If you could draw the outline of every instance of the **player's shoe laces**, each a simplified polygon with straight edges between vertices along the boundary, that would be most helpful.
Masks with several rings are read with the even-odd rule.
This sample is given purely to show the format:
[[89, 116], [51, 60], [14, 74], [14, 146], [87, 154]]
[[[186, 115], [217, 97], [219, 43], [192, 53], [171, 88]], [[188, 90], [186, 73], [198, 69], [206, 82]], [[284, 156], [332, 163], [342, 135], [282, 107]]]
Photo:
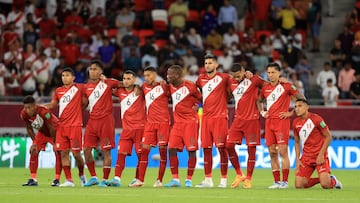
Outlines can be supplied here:
[[107, 185], [108, 183], [108, 186], [116, 187], [120, 187], [121, 185], [121, 181], [119, 179], [113, 178], [112, 180], [108, 181]]
[[251, 180], [247, 179], [244, 181], [244, 183], [243, 188], [248, 189], [250, 189], [252, 187]]
[[275, 183], [267, 188], [272, 189], [276, 189], [280, 188], [281, 184], [281, 182], [273, 182]]
[[163, 185], [161, 181], [160, 180], [156, 180], [154, 184], [153, 183], [153, 187], [162, 187]]
[[59, 185], [59, 187], [74, 187], [75, 185], [72, 181], [66, 180], [65, 182]]
[[283, 189], [285, 189], [289, 187], [288, 184], [288, 182], [286, 181], [282, 181], [280, 187], [278, 188]]
[[176, 180], [172, 179], [174, 180], [172, 180], [168, 183], [163, 186], [165, 187], [180, 187], [180, 182]]
[[334, 175], [330, 175], [330, 178], [334, 180], [335, 180], [336, 183], [334, 187], [337, 189], [342, 189], [343, 188], [342, 184]]
[[140, 187], [144, 185], [144, 183], [138, 179], [135, 179], [127, 186], [132, 187]]
[[186, 179], [185, 182], [185, 187], [192, 187], [192, 180]]
[[21, 185], [24, 186], [38, 186], [38, 182], [33, 179], [29, 179], [28, 182], [27, 182]]
[[82, 186], [87, 187], [89, 187], [94, 185], [98, 185], [99, 183], [98, 178], [96, 177], [92, 177], [87, 181], [89, 182], [87, 182]]
[[85, 175], [81, 175], [83, 176], [79, 176], [81, 184], [81, 186], [85, 186], [83, 185], [87, 182], [86, 177]]
[[243, 181], [244, 183], [245, 177], [243, 176], [237, 175], [235, 179], [231, 185], [231, 188], [235, 188], [239, 187], [239, 186]]
[[201, 188], [210, 188], [214, 187], [213, 184], [213, 183], [212, 179], [204, 179], [206, 180], [202, 181], [203, 182], [199, 184], [194, 187]]
[[52, 187], [56, 187], [60, 185], [60, 183], [59, 179], [54, 179], [51, 185]]
[[108, 183], [107, 180], [102, 180], [98, 185], [98, 187], [108, 187]]
[[219, 182], [218, 188], [226, 188], [227, 186], [227, 179], [225, 178], [221, 178], [220, 180], [220, 184]]

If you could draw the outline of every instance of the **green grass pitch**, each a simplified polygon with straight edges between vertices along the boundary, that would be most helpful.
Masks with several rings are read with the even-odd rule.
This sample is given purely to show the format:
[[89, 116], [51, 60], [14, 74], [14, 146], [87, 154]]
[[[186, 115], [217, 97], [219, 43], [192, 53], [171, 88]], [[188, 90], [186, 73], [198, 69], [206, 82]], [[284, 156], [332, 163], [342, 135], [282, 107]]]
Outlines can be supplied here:
[[[278, 190], [271, 190], [266, 188], [272, 183], [271, 169], [256, 169], [253, 178], [253, 189], [244, 189], [240, 187], [233, 190], [229, 187], [235, 176], [234, 170], [229, 169], [228, 188], [224, 189], [214, 188], [187, 188], [183, 187], [177, 188], [151, 188], [157, 176], [157, 169], [148, 169], [146, 176], [145, 186], [141, 188], [128, 188], [127, 184], [133, 179], [135, 170], [133, 169], [125, 169], [122, 180], [122, 186], [119, 188], [100, 188], [96, 186], [88, 188], [81, 188], [76, 169], [72, 170], [76, 186], [73, 188], [55, 188], [50, 186], [55, 171], [51, 169], [39, 169], [38, 174], [39, 187], [22, 187], [21, 184], [27, 180], [29, 176], [29, 169], [21, 168], [10, 169], [4, 168], [0, 168], [0, 203], [15, 203], [19, 202], [34, 203], [44, 202], [51, 203], [79, 203], [84, 202], [88, 203], [127, 202], [135, 203], [139, 202], [143, 203], [152, 202], [160, 203], [164, 202], [171, 203], [182, 202], [180, 203], [201, 202], [211, 203], [214, 202], [235, 202], [239, 203], [260, 202], [266, 203], [277, 202], [335, 202], [333, 203], [344, 202], [349, 203], [354, 202], [360, 202], [360, 170], [333, 170], [333, 172], [343, 184], [344, 190], [324, 190], [318, 185], [310, 189], [297, 190], [293, 188], [294, 182], [294, 171], [292, 170], [290, 174], [290, 189]], [[203, 177], [203, 170], [196, 170], [193, 179], [193, 185], [200, 183]], [[220, 171], [217, 169], [213, 171], [213, 178], [215, 187], [219, 182], [219, 175]], [[163, 181], [166, 183], [172, 178], [168, 167]], [[186, 169], [180, 169], [180, 176], [183, 185], [186, 173]], [[99, 167], [97, 171], [100, 178], [102, 171]], [[112, 169], [111, 178], [113, 177], [114, 169]], [[63, 175], [60, 182], [64, 181]], [[89, 175], [86, 170], [87, 178]]]

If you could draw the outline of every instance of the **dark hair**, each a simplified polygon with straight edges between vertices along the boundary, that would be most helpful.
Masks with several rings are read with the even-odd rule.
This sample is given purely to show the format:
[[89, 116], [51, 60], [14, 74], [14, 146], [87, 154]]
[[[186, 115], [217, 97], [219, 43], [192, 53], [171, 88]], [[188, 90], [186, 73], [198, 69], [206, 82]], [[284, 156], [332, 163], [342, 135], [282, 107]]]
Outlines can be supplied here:
[[23, 104], [34, 104], [35, 103], [35, 99], [32, 97], [34, 96], [28, 95], [26, 96], [25, 96], [23, 100]]
[[151, 66], [147, 66], [149, 67], [145, 67], [144, 71], [149, 71], [157, 73], [155, 72], [157, 72], [155, 67]]
[[179, 65], [172, 65], [168, 68], [171, 69], [172, 69], [176, 71], [177, 73], [182, 75], [182, 73], [183, 71], [181, 66]]
[[324, 66], [329, 65], [327, 66], [331, 66], [330, 62], [326, 61], [325, 63], [324, 61]]
[[309, 103], [306, 99], [300, 98], [295, 101], [297, 102], [302, 102], [308, 105], [309, 105]]
[[246, 70], [245, 69], [242, 65], [238, 63], [233, 63], [235, 64], [232, 64], [231, 68], [231, 72], [237, 72], [242, 70]]
[[217, 61], [217, 57], [213, 54], [209, 53], [205, 55], [204, 57], [205, 61], [207, 59], [212, 59], [216, 61]]
[[130, 74], [134, 76], [135, 78], [136, 74], [134, 71], [130, 70], [126, 70], [123, 74], [123, 75], [128, 74]]
[[332, 83], [333, 81], [330, 77], [328, 80], [327, 78], [327, 83]]
[[95, 59], [96, 60], [92, 60], [90, 63], [90, 65], [94, 65], [93, 64], [97, 66], [103, 70], [104, 68], [103, 63], [99, 60]]
[[75, 74], [72, 68], [70, 67], [66, 67], [62, 70], [62, 74], [64, 72], [68, 72], [72, 74], [74, 77]]
[[279, 64], [277, 63], [270, 63], [266, 66], [266, 70], [270, 67], [274, 67], [276, 70], [281, 71], [281, 68]]

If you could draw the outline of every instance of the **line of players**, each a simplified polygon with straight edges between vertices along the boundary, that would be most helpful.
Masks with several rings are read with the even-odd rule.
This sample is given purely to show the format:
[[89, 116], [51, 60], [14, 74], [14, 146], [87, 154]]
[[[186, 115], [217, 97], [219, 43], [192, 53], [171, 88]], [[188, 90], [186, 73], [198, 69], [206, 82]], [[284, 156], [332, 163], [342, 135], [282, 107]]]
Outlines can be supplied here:
[[[143, 187], [150, 149], [158, 144], [160, 155], [160, 164], [158, 176], [153, 187], [180, 187], [177, 152], [181, 152], [185, 146], [189, 154], [187, 176], [184, 182], [186, 187], [192, 187], [192, 178], [196, 163], [196, 150], [198, 150], [199, 122], [197, 111], [197, 104], [203, 102], [203, 118], [201, 128], [201, 143], [204, 153], [204, 180], [195, 187], [214, 187], [212, 176], [212, 148], [214, 143], [219, 152], [221, 177], [218, 187], [227, 188], [228, 159], [233, 166], [237, 175], [230, 187], [234, 188], [239, 187], [242, 182], [244, 188], [251, 188], [251, 180], [256, 158], [256, 146], [260, 144], [260, 115], [266, 118], [265, 131], [266, 144], [269, 148], [274, 182], [269, 188], [288, 188], [289, 160], [287, 151], [290, 127], [290, 118], [295, 111], [289, 111], [290, 100], [292, 96], [297, 98], [295, 109], [298, 118], [294, 122], [297, 162], [297, 171], [295, 183], [296, 188], [309, 187], [320, 182], [323, 188], [341, 188], [341, 183], [331, 175], [326, 151], [331, 139], [330, 133], [322, 118], [314, 114], [308, 113], [308, 103], [291, 83], [280, 82], [280, 66], [271, 62], [266, 68], [270, 82], [266, 82], [256, 75], [248, 74], [240, 64], [233, 64], [231, 71], [232, 78], [227, 74], [217, 72], [217, 61], [214, 55], [209, 54], [205, 56], [205, 74], [201, 74], [195, 84], [183, 79], [181, 66], [171, 65], [167, 73], [168, 84], [156, 80], [157, 76], [155, 68], [149, 67], [144, 70], [145, 82], [141, 88], [135, 85], [135, 73], [127, 70], [123, 76], [123, 83], [113, 79], [102, 79], [102, 63], [93, 60], [89, 69], [89, 83], [82, 85], [73, 83], [74, 75], [70, 68], [64, 69], [62, 76], [64, 86], [57, 89], [52, 101], [44, 107], [35, 104], [33, 98], [27, 96], [24, 100], [24, 109], [21, 114], [27, 125], [28, 132], [34, 142], [31, 148], [30, 168], [31, 178], [25, 185], [37, 185], [36, 177], [37, 155], [47, 142], [54, 143], [57, 156], [56, 175], [53, 185], [58, 185], [61, 168], [65, 171], [66, 181], [59, 186], [74, 186], [70, 170], [69, 151], [73, 152], [79, 171], [79, 175], [83, 186], [121, 186], [121, 176], [124, 169], [126, 156], [131, 155], [133, 144], [138, 158], [138, 163], [134, 180], [130, 183], [128, 187]], [[109, 180], [111, 165], [110, 150], [115, 147], [114, 140], [114, 119], [112, 115], [112, 93], [120, 98], [122, 124], [123, 130], [120, 138], [114, 179]], [[82, 109], [87, 105], [91, 116], [85, 129], [84, 146], [85, 162], [92, 177], [87, 181], [84, 175], [84, 162], [79, 154], [82, 149], [81, 129], [82, 119]], [[235, 144], [241, 144], [243, 136], [246, 138], [248, 148], [247, 175], [243, 176], [235, 148]], [[100, 143], [104, 156], [102, 182], [97, 178], [92, 151]], [[228, 126], [227, 100], [231, 92], [235, 102], [235, 118], [229, 130]], [[173, 179], [167, 185], [162, 183], [168, 158]], [[168, 103], [170, 96], [173, 103], [174, 123], [171, 130]], [[49, 110], [59, 105], [59, 123]], [[305, 145], [300, 159], [300, 137]], [[309, 178], [316, 168], [320, 178]], [[282, 181], [280, 181], [280, 171], [279, 154], [282, 160]], [[40, 129], [36, 137], [32, 128]], [[266, 112], [262, 104], [266, 100]], [[53, 129], [47, 134], [46, 129]]]

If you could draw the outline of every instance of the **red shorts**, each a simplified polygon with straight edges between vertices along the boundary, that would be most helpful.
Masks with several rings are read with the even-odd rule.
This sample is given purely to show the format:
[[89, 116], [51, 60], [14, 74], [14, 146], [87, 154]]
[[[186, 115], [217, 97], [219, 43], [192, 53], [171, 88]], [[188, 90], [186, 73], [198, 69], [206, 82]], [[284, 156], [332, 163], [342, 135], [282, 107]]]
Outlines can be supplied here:
[[144, 131], [144, 129], [136, 129], [132, 130], [123, 130], [120, 136], [120, 138], [118, 148], [118, 153], [123, 152], [124, 152], [128, 155], [131, 155], [132, 153], [132, 146], [134, 145], [136, 153], [140, 153], [141, 151], [141, 150], [140, 146]]
[[182, 152], [183, 149], [185, 145], [186, 147], [187, 151], [194, 151], [198, 149], [198, 137], [199, 127], [198, 123], [193, 122], [195, 123], [174, 123], [173, 128], [172, 127], [169, 143], [169, 148], [175, 148]]
[[84, 138], [84, 148], [95, 148], [97, 147], [99, 142], [100, 142], [101, 148], [109, 150], [115, 147], [114, 137], [115, 135], [114, 122], [114, 118], [112, 114], [109, 114], [109, 115], [100, 119], [89, 119], [85, 129]]
[[60, 126], [57, 128], [56, 135], [56, 149], [62, 151], [71, 149], [72, 151], [79, 152], [82, 150], [82, 127], [80, 126], [64, 127]]
[[247, 146], [255, 146], [260, 145], [260, 121], [258, 120], [243, 120], [235, 118], [228, 133], [227, 142], [232, 143], [238, 144], [242, 144], [242, 140], [245, 136]]
[[142, 144], [146, 145], [157, 146], [155, 145], [164, 146], [168, 145], [170, 132], [170, 127], [169, 123], [163, 122], [165, 123], [149, 123], [147, 122], [145, 126], [144, 133], [142, 140]]
[[296, 172], [296, 176], [304, 177], [309, 178], [311, 177], [314, 170], [318, 170], [317, 171], [318, 174], [323, 173], [329, 173], [331, 172], [330, 169], [329, 159], [327, 157], [324, 159], [325, 161], [323, 165], [317, 165], [316, 163], [316, 159], [307, 159], [302, 157], [300, 160], [304, 166], [300, 166], [298, 170]]
[[32, 143], [34, 144], [38, 145], [37, 146], [38, 151], [45, 151], [46, 148], [46, 144], [49, 143], [55, 147], [54, 145], [54, 141], [52, 137], [47, 136], [41, 132], [39, 131], [38, 131], [35, 137], [35, 141]]
[[288, 144], [290, 128], [290, 119], [266, 119], [265, 124], [265, 132], [266, 146], [270, 146], [274, 144]]
[[202, 121], [201, 130], [201, 138], [202, 148], [210, 148], [214, 145], [212, 144], [215, 143], [216, 147], [225, 147], [226, 139], [228, 131], [228, 119], [226, 118], [209, 118], [203, 117]]

